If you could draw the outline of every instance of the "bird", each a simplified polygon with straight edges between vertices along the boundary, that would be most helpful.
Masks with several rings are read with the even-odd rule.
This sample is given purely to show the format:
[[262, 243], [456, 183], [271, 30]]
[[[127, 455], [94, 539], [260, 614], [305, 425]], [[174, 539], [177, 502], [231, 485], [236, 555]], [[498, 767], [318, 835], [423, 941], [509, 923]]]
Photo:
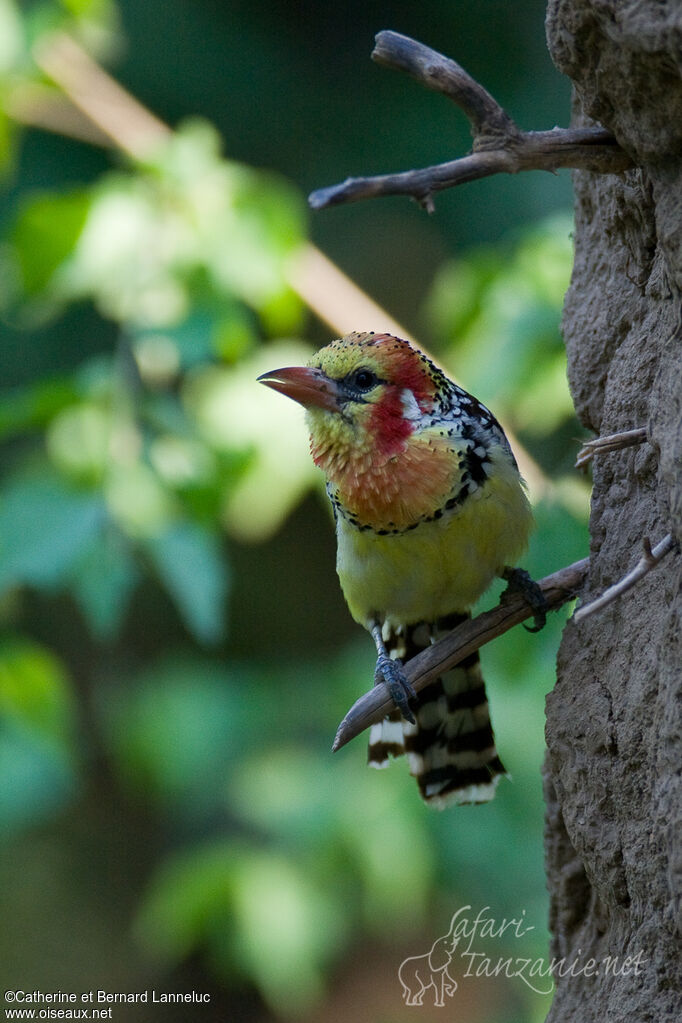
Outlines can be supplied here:
[[286, 367], [260, 375], [258, 381], [304, 406], [313, 461], [325, 474], [327, 491], [334, 514], [337, 542], [337, 573], [351, 616], [372, 634], [377, 652], [374, 684], [386, 683], [396, 708], [369, 729], [369, 766], [385, 768], [393, 757], [405, 755], [424, 802], [437, 810], [456, 804], [483, 803], [493, 799], [499, 779], [507, 774], [496, 748], [477, 651], [415, 694], [402, 665], [471, 615], [471, 608], [498, 575], [512, 580], [515, 564], [525, 551], [533, 525], [533, 514], [518, 466], [502, 427], [487, 407], [453, 381], [416, 345], [390, 334], [357, 330], [322, 347], [306, 366]]

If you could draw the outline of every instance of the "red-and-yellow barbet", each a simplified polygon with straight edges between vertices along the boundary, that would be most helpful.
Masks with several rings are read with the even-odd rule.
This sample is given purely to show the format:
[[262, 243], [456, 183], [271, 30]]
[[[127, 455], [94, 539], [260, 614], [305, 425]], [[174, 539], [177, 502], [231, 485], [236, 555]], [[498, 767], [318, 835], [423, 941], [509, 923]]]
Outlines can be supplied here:
[[410, 343], [386, 333], [353, 333], [322, 348], [306, 367], [289, 367], [264, 374], [259, 381], [305, 406], [313, 460], [324, 472], [335, 517], [338, 546], [337, 572], [352, 617], [372, 633], [377, 649], [376, 682], [385, 681], [398, 709], [370, 729], [369, 764], [385, 768], [390, 756], [405, 754], [424, 801], [438, 809], [454, 803], [474, 803], [492, 799], [499, 777], [506, 773], [496, 749], [477, 652], [415, 694], [400, 665], [468, 617], [473, 604], [525, 549], [532, 524], [532, 514], [516, 462], [502, 428], [487, 407], [457, 385]]

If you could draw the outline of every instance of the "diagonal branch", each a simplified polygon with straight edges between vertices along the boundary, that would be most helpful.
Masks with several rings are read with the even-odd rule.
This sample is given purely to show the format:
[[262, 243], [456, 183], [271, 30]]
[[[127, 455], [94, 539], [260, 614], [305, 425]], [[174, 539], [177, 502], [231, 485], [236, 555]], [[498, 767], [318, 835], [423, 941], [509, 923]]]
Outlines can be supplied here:
[[[505, 595], [498, 606], [459, 626], [443, 639], [420, 653], [405, 665], [405, 675], [418, 692], [445, 671], [451, 668], [485, 644], [533, 615], [533, 610], [520, 593]], [[359, 699], [348, 712], [339, 726], [332, 748], [335, 752], [372, 724], [380, 720], [395, 708], [386, 686], [382, 684], [375, 687]], [[556, 572], [538, 582], [547, 603], [547, 610], [556, 610], [576, 595], [586, 579], [589, 562], [586, 558]]]
[[362, 199], [393, 195], [405, 195], [414, 198], [430, 212], [433, 208], [433, 194], [438, 191], [498, 173], [515, 173], [526, 170], [555, 170], [565, 167], [577, 168], [598, 173], [619, 173], [632, 166], [632, 161], [609, 132], [600, 127], [574, 128], [559, 128], [538, 132], [523, 132], [497, 101], [456, 62], [410, 38], [391, 31], [382, 31], [376, 37], [372, 58], [381, 65], [408, 73], [423, 85], [448, 97], [463, 111], [469, 120], [473, 137], [472, 153], [457, 159], [422, 169], [371, 177], [348, 178], [342, 183], [317, 190], [309, 196], [309, 204], [315, 210]]
[[33, 48], [33, 56], [37, 64], [64, 92], [71, 102], [103, 135], [134, 160], [143, 160], [171, 135], [171, 129], [140, 103], [115, 80], [102, 69], [79, 44], [66, 33], [56, 32]]

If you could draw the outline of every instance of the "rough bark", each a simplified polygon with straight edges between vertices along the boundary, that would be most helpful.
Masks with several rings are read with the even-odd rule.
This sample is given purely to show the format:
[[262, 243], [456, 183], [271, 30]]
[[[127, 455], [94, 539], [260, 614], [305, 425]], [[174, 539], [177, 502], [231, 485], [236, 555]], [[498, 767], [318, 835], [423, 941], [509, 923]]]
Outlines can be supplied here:
[[[669, 532], [682, 540], [682, 4], [673, 0], [549, 0], [547, 27], [548, 43], [556, 66], [574, 81], [574, 124], [601, 123], [633, 158], [638, 168], [618, 176], [575, 172], [576, 211], [575, 264], [563, 322], [573, 396], [582, 423], [601, 434], [647, 425], [650, 443], [595, 458], [591, 526], [591, 564], [586, 602], [627, 572], [640, 557], [642, 536], [657, 541]], [[547, 699], [546, 848], [554, 955], [577, 961], [577, 976], [560, 978], [549, 1021], [665, 1021], [679, 1018], [682, 855], [680, 800], [680, 691], [682, 684], [680, 556], [673, 553], [632, 591], [582, 623], [568, 625], [559, 652], [557, 686]], [[606, 970], [606, 956], [638, 957], [625, 974]], [[594, 958], [598, 973], [585, 967]]]

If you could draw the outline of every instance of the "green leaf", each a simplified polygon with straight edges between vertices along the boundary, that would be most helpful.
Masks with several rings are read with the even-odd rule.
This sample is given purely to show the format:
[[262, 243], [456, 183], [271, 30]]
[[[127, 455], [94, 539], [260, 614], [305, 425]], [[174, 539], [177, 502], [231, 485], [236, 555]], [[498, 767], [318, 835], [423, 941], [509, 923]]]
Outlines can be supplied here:
[[4, 75], [13, 70], [23, 55], [24, 44], [21, 17], [16, 4], [13, 0], [0, 0], [0, 74]]
[[217, 843], [185, 854], [178, 854], [166, 860], [158, 871], [143, 902], [136, 924], [136, 932], [140, 943], [166, 963], [177, 963], [205, 944], [210, 935], [221, 928], [230, 931], [229, 915], [232, 896], [235, 854], [229, 843]]
[[238, 937], [237, 950], [245, 971], [256, 983], [268, 1003], [279, 1013], [301, 1013], [321, 1000], [324, 991], [323, 968], [338, 942], [340, 905], [336, 891], [322, 889], [305, 864], [272, 852], [254, 848], [236, 864], [234, 875], [235, 925]]
[[203, 658], [189, 656], [179, 659], [177, 655], [160, 662], [135, 680], [130, 690], [121, 690], [115, 703], [108, 697], [102, 709], [118, 769], [128, 785], [146, 800], [153, 799], [166, 806], [177, 820], [179, 814], [194, 820], [203, 816], [212, 819], [225, 796], [219, 778], [232, 772], [235, 763], [241, 763], [260, 733], [258, 720], [254, 720], [251, 708], [243, 698], [243, 675]]
[[0, 439], [30, 430], [39, 429], [45, 426], [56, 414], [76, 400], [78, 393], [74, 384], [66, 378], [55, 378], [37, 381], [29, 386], [15, 389], [0, 396]]
[[25, 290], [28, 295], [37, 295], [48, 287], [58, 269], [72, 252], [84, 227], [90, 204], [89, 194], [83, 191], [64, 194], [46, 194], [35, 196], [26, 202], [20, 210], [11, 235]]
[[111, 414], [97, 403], [80, 401], [64, 408], [51, 420], [46, 433], [46, 442], [48, 453], [55, 465], [66, 477], [87, 485], [95, 486], [100, 485], [105, 476], [110, 457], [110, 440], [112, 431]]
[[139, 572], [125, 537], [113, 528], [95, 536], [91, 545], [76, 566], [72, 587], [94, 635], [100, 639], [111, 639], [117, 632], [128, 608], [131, 596], [139, 578]]
[[0, 645], [0, 713], [21, 722], [24, 727], [42, 735], [55, 745], [67, 745], [75, 726], [75, 712], [73, 698], [64, 669], [56, 657], [47, 650], [27, 640], [5, 639]]
[[[498, 246], [478, 249], [462, 261], [446, 263], [440, 270], [427, 303], [428, 312], [439, 334], [450, 334], [453, 341], [452, 361], [466, 386], [494, 405], [498, 412], [504, 411], [503, 402], [509, 402], [508, 416], [513, 413], [513, 395], [537, 374], [538, 370], [564, 353], [559, 330], [561, 303], [569, 281], [572, 258], [569, 218], [555, 215], [534, 225], [520, 237], [511, 237]], [[552, 401], [543, 402], [548, 408]]]
[[297, 1013], [310, 1008], [323, 995], [323, 969], [338, 945], [343, 907], [337, 891], [323, 890], [309, 868], [275, 852], [234, 842], [210, 844], [169, 859], [154, 880], [137, 919], [137, 932], [142, 943], [167, 963], [177, 963], [193, 952], [206, 952], [221, 974], [239, 973], [249, 978], [278, 1013]]
[[91, 542], [101, 525], [106, 513], [102, 500], [98, 496], [66, 489], [58, 477], [29, 477], [18, 478], [0, 493], [0, 590], [13, 585], [26, 584], [49, 588], [63, 583], [76, 560]]
[[73, 738], [76, 729], [74, 703], [68, 680], [60, 663], [49, 651], [31, 642], [15, 639], [0, 643], [0, 830], [5, 832], [36, 823], [60, 810], [64, 803], [73, 793], [75, 785]]
[[42, 736], [27, 729], [15, 721], [4, 721], [0, 720], [0, 833], [6, 834], [27, 826], [33, 826], [45, 819], [56, 815], [75, 791], [75, 777], [71, 763], [63, 751], [46, 742]]
[[103, 17], [108, 14], [112, 5], [110, 0], [60, 0], [65, 8], [77, 17], [87, 17], [94, 18], [98, 16]]
[[161, 579], [174, 601], [186, 626], [200, 642], [211, 644], [220, 640], [224, 633], [226, 599], [228, 586], [227, 567], [216, 535], [195, 524], [187, 522], [175, 526], [156, 538], [148, 540], [146, 545]]
[[16, 156], [16, 129], [14, 123], [6, 114], [4, 110], [0, 109], [0, 177], [6, 178], [13, 169]]

